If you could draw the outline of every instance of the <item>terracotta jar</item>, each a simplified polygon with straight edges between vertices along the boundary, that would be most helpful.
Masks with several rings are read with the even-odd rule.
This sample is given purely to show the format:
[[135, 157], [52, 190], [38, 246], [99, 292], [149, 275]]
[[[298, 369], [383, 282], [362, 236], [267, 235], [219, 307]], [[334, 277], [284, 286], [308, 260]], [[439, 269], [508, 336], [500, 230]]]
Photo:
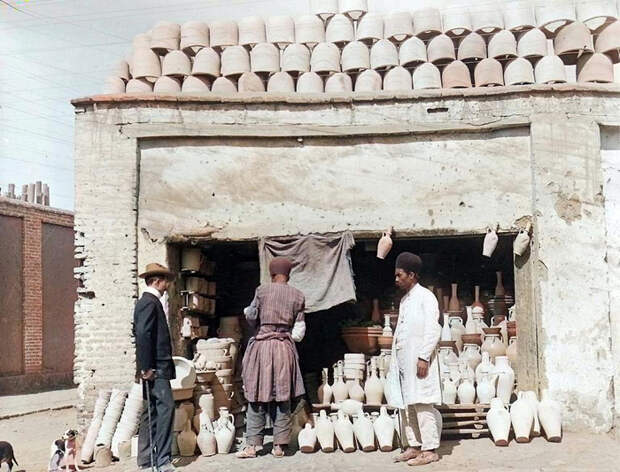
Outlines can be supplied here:
[[586, 83], [584, 82], [603, 83], [612, 83], [614, 79], [613, 68], [613, 64], [610, 58], [603, 54], [599, 53], [587, 54], [580, 57], [577, 63], [577, 82]]
[[329, 74], [337, 72], [340, 72], [340, 49], [334, 44], [325, 42], [317, 45], [315, 47], [312, 51], [310, 63], [310, 71], [321, 74]]
[[558, 56], [553, 55], [549, 55], [541, 58], [537, 63], [534, 70], [536, 83], [542, 84], [559, 83], [566, 83], [566, 72], [564, 64]]
[[151, 39], [150, 46], [153, 51], [159, 55], [164, 55], [171, 51], [179, 49], [180, 35], [181, 30], [179, 25], [175, 23], [165, 22], [161, 21], [156, 24], [151, 31]]
[[272, 93], [295, 93], [295, 85], [294, 81], [292, 77], [289, 73], [285, 72], [277, 72], [270, 77], [267, 86], [267, 92]]
[[485, 336], [485, 339], [483, 343], [481, 348], [481, 352], [487, 352], [490, 357], [492, 362], [494, 362], [496, 357], [505, 355], [506, 351], [506, 348], [500, 338], [500, 334], [490, 334]]
[[592, 33], [599, 33], [607, 25], [615, 21], [616, 21], [617, 13], [613, 0], [592, 0], [594, 1], [582, 2], [577, 3], [577, 19], [587, 25]]
[[350, 18], [341, 14], [337, 14], [328, 21], [325, 31], [325, 42], [333, 43], [342, 48], [347, 43], [355, 40], [353, 24]]
[[513, 33], [507, 30], [501, 30], [493, 35], [490, 40], [488, 46], [488, 57], [500, 60], [504, 60], [516, 57], [517, 55], [517, 43]]
[[214, 78], [220, 77], [220, 56], [215, 50], [209, 47], [207, 47], [200, 50], [195, 56], [192, 69], [192, 75], [199, 76], [204, 76]]
[[263, 19], [258, 16], [251, 16], [242, 18], [237, 22], [238, 30], [238, 44], [242, 46], [248, 46], [253, 47], [258, 44], [266, 42], [265, 24]]
[[266, 76], [268, 76], [280, 70], [280, 52], [277, 47], [270, 43], [259, 43], [254, 46], [250, 52], [250, 63], [252, 72]]
[[461, 309], [460, 302], [457, 295], [458, 288], [458, 284], [452, 282], [451, 287], [451, 295], [449, 303], [448, 310], [452, 312], [460, 311]]
[[502, 278], [502, 272], [500, 271], [496, 271], [496, 282], [495, 293], [495, 297], [501, 297], [505, 296], [505, 289], [503, 285]]
[[370, 56], [368, 47], [363, 43], [359, 41], [352, 41], [345, 46], [342, 51], [342, 55], [341, 59], [342, 69], [345, 72], [357, 72], [371, 68], [370, 67]]
[[526, 59], [520, 57], [510, 61], [505, 67], [504, 78], [505, 85], [518, 85], [531, 84], [535, 83], [534, 76], [534, 71], [531, 63]]
[[548, 441], [553, 442], [560, 442], [562, 434], [562, 410], [560, 404], [551, 398], [547, 389], [543, 389], [541, 400], [538, 405], [537, 413], [543, 430]]
[[383, 84], [383, 90], [388, 91], [410, 91], [413, 89], [412, 80], [412, 74], [408, 70], [401, 66], [397, 66], [386, 73]]
[[492, 86], [499, 86], [504, 85], [502, 67], [500, 62], [495, 59], [487, 58], [479, 62], [476, 66], [474, 71], [475, 87]]
[[394, 44], [386, 39], [380, 40], [373, 45], [370, 51], [370, 60], [371, 68], [375, 70], [381, 70], [379, 71], [387, 70], [398, 65], [399, 64], [397, 47]]
[[536, 23], [533, 5], [527, 1], [513, 1], [502, 5], [504, 24], [504, 28], [515, 33], [521, 32], [534, 29], [536, 27]]
[[128, 94], [151, 93], [153, 90], [153, 84], [145, 79], [131, 79], [126, 86], [126, 93]]
[[213, 83], [211, 89], [212, 93], [223, 94], [233, 94], [237, 92], [237, 87], [235, 83], [226, 77], [218, 77]]
[[165, 55], [162, 65], [162, 75], [180, 78], [184, 78], [186, 76], [191, 75], [191, 62], [188, 56], [180, 50], [174, 50]]
[[439, 10], [435, 8], [424, 8], [413, 12], [413, 34], [422, 39], [426, 40], [442, 33], [441, 15]]
[[487, 56], [487, 49], [486, 44], [482, 36], [478, 33], [472, 32], [463, 38], [458, 49], [458, 60], [468, 63], [474, 63], [486, 58]]
[[443, 32], [451, 37], [462, 37], [472, 31], [471, 19], [469, 11], [467, 8], [460, 7], [447, 9], [443, 12]]
[[378, 244], [377, 249], [377, 258], [381, 259], [385, 259], [385, 258], [390, 251], [392, 247], [393, 243], [391, 237], [393, 230], [391, 227], [388, 231], [384, 232]]
[[350, 76], [344, 73], [335, 73], [327, 78], [325, 85], [325, 93], [347, 93], [352, 92], [353, 88], [352, 81]]
[[413, 36], [413, 27], [411, 13], [404, 11], [397, 12], [389, 12], [384, 18], [384, 38], [396, 42], [401, 42], [412, 36]]
[[310, 9], [311, 13], [318, 16], [323, 20], [327, 20], [338, 12], [338, 0], [310, 0]]
[[166, 76], [162, 76], [158, 78], [153, 87], [154, 93], [163, 94], [173, 94], [181, 92], [181, 83], [178, 79], [171, 77]]
[[534, 416], [529, 403], [523, 396], [523, 392], [518, 392], [518, 398], [511, 406], [510, 411], [510, 415], [516, 441], [520, 443], [529, 442], [531, 429], [533, 424], [533, 416]]
[[299, 93], [324, 93], [324, 86], [323, 81], [319, 75], [315, 72], [306, 72], [301, 74], [297, 80], [296, 91]]
[[533, 60], [537, 60], [546, 55], [547, 53], [547, 40], [544, 34], [539, 29], [535, 28], [524, 33], [519, 39], [517, 45], [517, 52], [518, 56]]
[[507, 446], [511, 424], [511, 418], [509, 413], [500, 398], [493, 398], [490, 402], [491, 407], [487, 413], [487, 422], [491, 435], [496, 446]]
[[381, 14], [373, 12], [369, 12], [363, 16], [358, 21], [356, 31], [356, 40], [361, 41], [370, 46], [376, 42], [384, 38], [384, 20]]
[[206, 23], [198, 21], [190, 21], [182, 24], [180, 31], [180, 49], [188, 55], [193, 56], [201, 49], [210, 45], [209, 40], [209, 31], [208, 26]]
[[209, 92], [209, 83], [207, 79], [203, 77], [197, 76], [187, 76], [184, 80], [182, 86], [182, 93], [204, 93]]
[[302, 44], [312, 49], [317, 44], [325, 41], [325, 30], [323, 21], [316, 15], [301, 15], [303, 16], [296, 17], [294, 21], [295, 25], [295, 39], [296, 43]]
[[231, 20], [219, 20], [211, 22], [209, 25], [210, 35], [210, 47], [221, 50], [238, 44], [238, 27], [236, 22]]
[[455, 51], [453, 42], [451, 38], [444, 34], [436, 36], [428, 43], [427, 50], [428, 61], [436, 65], [444, 65], [456, 59]]
[[493, 7], [486, 5], [471, 13], [473, 27], [473, 31], [483, 34], [492, 34], [498, 32], [504, 28], [503, 18], [501, 12]]
[[337, 419], [334, 423], [334, 431], [342, 450], [346, 453], [353, 452], [355, 449], [353, 430], [353, 425], [346, 414], [340, 409], [337, 414]]
[[571, 2], [567, 2], [560, 0], [550, 1], [548, 0], [542, 4], [538, 5], [536, 9], [537, 26], [545, 33], [548, 38], [551, 38], [564, 26], [571, 23], [576, 20], [576, 14], [574, 4]]
[[271, 16], [266, 19], [266, 41], [275, 44], [281, 49], [283, 49], [288, 45], [295, 42], [295, 27], [292, 17], [283, 15]]
[[368, 11], [368, 7], [367, 0], [339, 0], [339, 11], [347, 16], [353, 20], [358, 20]]
[[409, 68], [415, 67], [423, 63], [427, 62], [427, 55], [426, 46], [420, 38], [412, 37], [402, 43], [399, 48], [399, 62], [401, 66]]
[[184, 429], [177, 435], [177, 442], [179, 450], [179, 454], [184, 457], [193, 456], [196, 449], [197, 441], [196, 434], [192, 431], [191, 427], [191, 423], [189, 419], [185, 423]]
[[298, 441], [299, 447], [302, 453], [310, 453], [314, 452], [316, 448], [317, 436], [316, 429], [314, 429], [310, 423], [306, 423], [304, 428], [299, 433], [298, 437]]
[[494, 373], [497, 377], [497, 397], [501, 398], [505, 405], [509, 404], [513, 389], [515, 377], [514, 371], [511, 367], [507, 357], [503, 355], [499, 355], [495, 357], [495, 364]]
[[438, 89], [442, 87], [440, 73], [438, 68], [434, 64], [427, 62], [417, 67], [413, 73], [413, 85], [415, 90], [426, 89]]
[[283, 52], [281, 60], [281, 70], [290, 74], [294, 77], [296, 77], [301, 74], [310, 70], [310, 56], [311, 58], [310, 50], [302, 44], [291, 44]]
[[109, 77], [105, 80], [103, 88], [103, 94], [124, 94], [126, 90], [126, 85], [122, 78], [116, 76], [112, 77]]
[[555, 54], [561, 58], [565, 64], [571, 65], [576, 64], [577, 58], [586, 53], [590, 53], [594, 52], [594, 47], [592, 37], [587, 26], [579, 22], [573, 22], [560, 29], [554, 39], [554, 48]]
[[393, 447], [395, 430], [392, 418], [388, 415], [386, 407], [382, 405], [379, 416], [375, 420], [373, 426], [379, 447], [382, 452], [388, 452], [392, 451]]
[[382, 90], [382, 79], [379, 73], [371, 69], [362, 72], [358, 75], [355, 81], [355, 86], [354, 88], [355, 92], [376, 92]]
[[229, 46], [221, 53], [221, 72], [223, 76], [230, 78], [237, 78], [245, 72], [250, 72], [250, 57], [248, 51], [242, 46]]
[[459, 385], [457, 389], [457, 396], [460, 404], [473, 404], [475, 399], [476, 391], [472, 382], [470, 379], [464, 379]]
[[134, 50], [132, 64], [132, 75], [133, 79], [143, 79], [154, 83], [161, 74], [161, 63], [158, 56], [150, 49], [143, 48]]
[[620, 47], [620, 21], [614, 21], [603, 29], [598, 36], [596, 40], [595, 47], [595, 52], [605, 54], [611, 58], [614, 63], [618, 63], [620, 59], [619, 55]]
[[464, 62], [457, 60], [458, 61], [453, 61], [444, 68], [442, 72], [442, 82], [444, 88], [468, 88], [472, 86], [470, 72], [468, 68]]

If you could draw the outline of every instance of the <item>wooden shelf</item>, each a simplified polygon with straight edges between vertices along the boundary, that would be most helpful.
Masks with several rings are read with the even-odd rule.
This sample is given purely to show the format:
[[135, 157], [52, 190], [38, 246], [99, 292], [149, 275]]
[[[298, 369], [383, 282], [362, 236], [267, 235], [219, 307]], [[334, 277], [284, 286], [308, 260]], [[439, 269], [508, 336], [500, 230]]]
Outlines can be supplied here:
[[207, 312], [201, 310], [193, 309], [192, 309], [188, 307], [181, 307], [180, 310], [183, 314], [189, 315], [206, 316], [204, 317], [214, 318], [216, 314], [212, 315]]

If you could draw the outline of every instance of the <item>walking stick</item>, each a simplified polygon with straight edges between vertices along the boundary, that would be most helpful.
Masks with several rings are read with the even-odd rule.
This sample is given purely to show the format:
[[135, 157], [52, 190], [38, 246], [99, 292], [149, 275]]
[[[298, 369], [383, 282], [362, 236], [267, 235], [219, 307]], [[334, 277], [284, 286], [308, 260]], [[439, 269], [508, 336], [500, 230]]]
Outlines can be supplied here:
[[154, 461], [154, 454], [153, 435], [152, 431], [151, 410], [150, 393], [150, 389], [148, 385], [148, 381], [142, 380], [143, 385], [143, 389], [146, 393], [147, 407], [148, 427], [149, 433], [149, 446], [150, 456], [151, 472], [159, 472], [159, 468], [155, 466]]

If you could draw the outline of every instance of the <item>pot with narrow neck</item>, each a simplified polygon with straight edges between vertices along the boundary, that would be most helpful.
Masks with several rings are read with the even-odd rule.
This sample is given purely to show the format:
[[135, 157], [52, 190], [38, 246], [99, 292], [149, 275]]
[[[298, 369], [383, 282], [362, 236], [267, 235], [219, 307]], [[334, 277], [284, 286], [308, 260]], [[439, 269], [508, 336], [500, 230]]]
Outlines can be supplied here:
[[513, 369], [511, 367], [507, 357], [502, 355], [495, 358], [495, 367], [494, 372], [497, 376], [497, 397], [501, 398], [504, 404], [508, 405], [513, 391], [515, 377]]

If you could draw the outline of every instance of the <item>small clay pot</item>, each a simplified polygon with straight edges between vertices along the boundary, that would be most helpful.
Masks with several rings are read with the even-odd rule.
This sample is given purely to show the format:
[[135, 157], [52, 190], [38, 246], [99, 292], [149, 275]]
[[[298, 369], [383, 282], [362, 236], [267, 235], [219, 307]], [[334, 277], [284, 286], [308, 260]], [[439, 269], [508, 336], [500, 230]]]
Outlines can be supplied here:
[[361, 41], [370, 46], [376, 42], [384, 38], [384, 22], [383, 17], [380, 13], [370, 12], [366, 14], [358, 21], [356, 31], [356, 40]]
[[370, 51], [370, 64], [372, 69], [381, 71], [391, 69], [389, 68], [395, 67], [399, 64], [398, 51], [395, 45], [390, 41], [385, 39], [377, 42], [373, 45]]
[[405, 11], [401, 11], [397, 12], [392, 12], [387, 14], [384, 18], [384, 38], [399, 43], [414, 35], [413, 34], [413, 26], [411, 14]]
[[210, 43], [211, 47], [216, 49], [221, 50], [230, 46], [238, 45], [238, 27], [236, 22], [231, 20], [217, 20], [219, 21], [214, 21], [209, 24], [210, 36]]
[[362, 72], [358, 75], [355, 81], [355, 92], [379, 92], [382, 88], [382, 79], [380, 74], [374, 70], [370, 69]]
[[277, 72], [269, 78], [267, 86], [267, 92], [272, 93], [295, 93], [295, 85], [294, 81], [292, 77], [289, 73], [285, 72]]
[[296, 89], [297, 93], [324, 93], [324, 84], [322, 78], [315, 72], [306, 72], [301, 74], [297, 80]]
[[450, 37], [462, 37], [472, 31], [472, 27], [470, 14], [467, 8], [452, 8], [446, 10], [443, 15], [443, 32]]
[[594, 1], [582, 2], [577, 3], [577, 19], [587, 25], [592, 33], [599, 33], [607, 25], [615, 21], [616, 21], [617, 13], [613, 0], [592, 0]]
[[577, 82], [610, 83], [614, 81], [613, 64], [610, 58], [603, 54], [599, 53], [587, 54], [580, 57], [577, 63]]
[[585, 53], [590, 53], [594, 52], [594, 48], [592, 36], [587, 26], [579, 22], [573, 22], [560, 29], [557, 34], [554, 40], [554, 48], [555, 54], [561, 58], [565, 64], [572, 65], [576, 64], [577, 58], [582, 56]]
[[337, 73], [332, 75], [326, 80], [325, 85], [325, 93], [345, 93], [352, 92], [352, 81], [350, 76], [344, 73]]
[[603, 53], [609, 56], [614, 63], [618, 63], [620, 60], [619, 50], [620, 52], [620, 21], [614, 21], [603, 29], [596, 39], [595, 50], [598, 53]]
[[417, 67], [413, 73], [413, 82], [414, 90], [423, 89], [438, 89], [442, 87], [441, 82], [441, 78], [439, 70], [434, 64], [427, 62]]
[[205, 76], [213, 78], [216, 78], [220, 76], [220, 56], [213, 48], [208, 47], [200, 50], [194, 58], [192, 70], [192, 75], [201, 76]]
[[250, 52], [250, 57], [251, 71], [258, 74], [263, 74], [267, 76], [280, 70], [280, 52], [276, 46], [270, 43], [259, 43], [254, 46]]
[[110, 448], [102, 444], [100, 444], [95, 447], [94, 455], [95, 467], [101, 468], [110, 466], [112, 463], [112, 452]]
[[339, 0], [339, 8], [340, 12], [344, 14], [348, 17], [353, 20], [357, 20], [361, 18], [368, 10], [367, 0]]
[[427, 50], [428, 61], [436, 65], [444, 65], [456, 59], [456, 56], [452, 39], [444, 34], [436, 36], [428, 43]]
[[553, 55], [549, 55], [541, 58], [537, 63], [535, 67], [535, 75], [536, 83], [542, 84], [557, 83], [566, 83], [566, 72], [564, 64], [558, 56]]
[[472, 13], [473, 31], [483, 34], [492, 34], [504, 29], [504, 24], [502, 15], [500, 11], [487, 5]]
[[549, 1], [549, 0], [536, 7], [536, 15], [538, 26], [548, 38], [553, 38], [560, 29], [566, 25], [571, 23], [576, 20], [576, 14], [573, 2], [565, 2], [561, 0]]
[[522, 1], [513, 1], [502, 4], [504, 24], [504, 28], [513, 32], [514, 33], [518, 33], [534, 29], [536, 26], [535, 14], [533, 6], [530, 2]]
[[517, 57], [517, 43], [514, 34], [508, 30], [501, 30], [492, 36], [488, 45], [488, 57], [500, 60], [505, 60]]
[[526, 59], [520, 57], [510, 61], [506, 66], [504, 74], [504, 81], [506, 85], [518, 85], [531, 84], [535, 83], [534, 76], [534, 71], [531, 63]]
[[306, 46], [312, 48], [317, 44], [325, 41], [325, 31], [324, 24], [318, 16], [314, 15], [304, 15], [299, 17], [295, 18], [295, 42]]
[[290, 44], [295, 42], [295, 26], [292, 17], [284, 15], [277, 16], [272, 16], [268, 17], [265, 25], [266, 31], [266, 41], [276, 45], [281, 49], [283, 49]]
[[340, 72], [340, 49], [334, 44], [325, 42], [317, 45], [315, 47], [312, 51], [310, 63], [310, 70], [319, 74], [329, 74], [337, 72]]
[[443, 69], [442, 76], [442, 83], [444, 88], [467, 88], [472, 87], [470, 70], [464, 62], [456, 60], [450, 63]]
[[435, 8], [424, 8], [413, 12], [413, 34], [421, 39], [427, 40], [442, 33], [441, 15], [439, 10]]
[[492, 86], [499, 86], [504, 85], [503, 72], [501, 63], [495, 59], [487, 58], [479, 62], [476, 66], [474, 71], [475, 87]]
[[428, 61], [426, 46], [420, 38], [416, 37], [411, 37], [402, 43], [399, 48], [399, 53], [398, 51], [400, 65], [407, 68], [411, 67], [412, 68]]
[[251, 16], [242, 18], [237, 22], [238, 30], [238, 45], [247, 46], [253, 47], [258, 44], [266, 42], [265, 22], [260, 16]]
[[325, 41], [330, 42], [342, 47], [347, 43], [354, 41], [354, 28], [351, 19], [341, 14], [337, 14], [330, 19], [325, 30]]
[[281, 60], [281, 70], [290, 74], [294, 77], [296, 77], [301, 74], [310, 70], [310, 62], [311, 54], [309, 48], [302, 44], [290, 44], [283, 52]]
[[363, 42], [357, 41], [351, 41], [343, 49], [341, 58], [342, 70], [345, 72], [356, 72], [368, 69], [370, 68], [370, 56], [368, 47]]
[[242, 46], [233, 46], [225, 48], [221, 55], [221, 72], [223, 76], [236, 78], [245, 72], [250, 72], [250, 59], [248, 51]]
[[386, 73], [383, 83], [383, 90], [388, 91], [411, 91], [413, 88], [411, 72], [401, 66], [397, 66]]
[[201, 49], [209, 46], [209, 29], [206, 23], [198, 21], [190, 21], [185, 23], [181, 26], [180, 39], [180, 49], [187, 54], [193, 56]]
[[486, 44], [482, 36], [478, 33], [472, 32], [463, 38], [458, 49], [458, 60], [468, 63], [477, 62], [487, 57], [487, 49]]

